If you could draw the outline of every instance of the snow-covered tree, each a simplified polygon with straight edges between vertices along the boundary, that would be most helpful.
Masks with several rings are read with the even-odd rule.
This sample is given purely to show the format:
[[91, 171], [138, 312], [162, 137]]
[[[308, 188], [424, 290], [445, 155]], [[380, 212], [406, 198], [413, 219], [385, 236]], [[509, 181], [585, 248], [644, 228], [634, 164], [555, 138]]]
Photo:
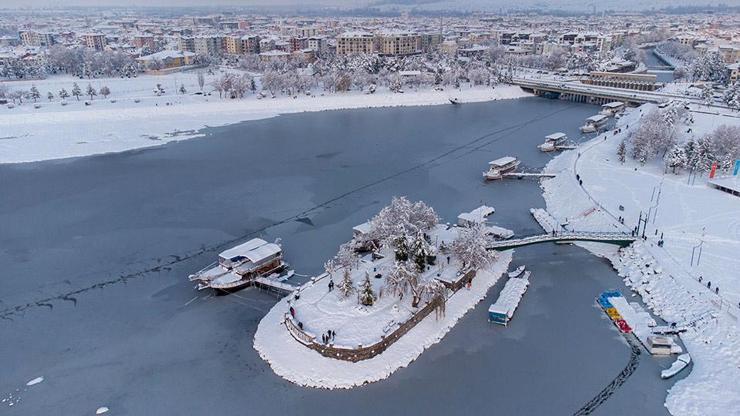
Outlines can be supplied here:
[[720, 53], [716, 51], [710, 51], [696, 58], [692, 63], [689, 69], [693, 79], [697, 80], [721, 83], [723, 84], [727, 82], [728, 78], [728, 69]]
[[730, 85], [727, 89], [723, 95], [723, 100], [727, 106], [731, 108], [736, 110], [740, 110], [740, 82], [735, 81], [732, 85]]
[[93, 96], [97, 96], [97, 92], [93, 86], [89, 83], [86, 90], [86, 95], [88, 95], [89, 96], [91, 100], [95, 97]]
[[625, 140], [622, 140], [619, 144], [617, 148], [617, 152], [618, 160], [622, 163], [624, 163], [626, 159], [626, 144]]
[[105, 98], [106, 98], [111, 94], [110, 89], [106, 86], [105, 85], [101, 87], [99, 91], [100, 95], [101, 95]]
[[[401, 300], [405, 294], [411, 292], [412, 294], [416, 292], [419, 285], [420, 275], [414, 267], [409, 267], [408, 263], [404, 261], [396, 261], [392, 268], [386, 276], [385, 283], [387, 289], [394, 295], [398, 296]], [[411, 305], [416, 306], [419, 301], [415, 295]]]
[[417, 268], [418, 272], [423, 272], [425, 270], [428, 256], [432, 255], [433, 253], [431, 245], [429, 244], [423, 234], [417, 234], [411, 244], [409, 248], [409, 252], [411, 259]]
[[203, 90], [205, 83], [205, 77], [203, 72], [202, 71], [198, 71], [196, 77], [197, 75], [197, 81], [200, 91], [204, 91]]
[[722, 125], [709, 134], [712, 145], [712, 152], [718, 163], [720, 169], [726, 171], [734, 167], [735, 161], [740, 159], [740, 126], [734, 126]]
[[32, 85], [30, 89], [30, 97], [36, 102], [40, 97], [41, 96], [39, 91], [35, 85]]
[[361, 284], [359, 294], [359, 301], [362, 305], [367, 306], [372, 306], [376, 298], [373, 288], [371, 283], [369, 274], [366, 272], [362, 283]]
[[359, 261], [359, 257], [354, 249], [354, 245], [352, 241], [340, 245], [339, 249], [333, 260], [335, 265], [338, 267], [341, 267], [350, 270], [354, 268], [358, 265]]
[[701, 97], [705, 105], [712, 105], [714, 100], [712, 87], [709, 85], [704, 85], [701, 90]]
[[52, 101], [54, 97], [54, 95], [50, 90], [47, 94], [47, 99], [50, 101]]
[[462, 272], [472, 271], [476, 271], [486, 267], [496, 258], [494, 252], [485, 249], [489, 241], [484, 224], [477, 223], [470, 227], [460, 228], [457, 238], [452, 242], [452, 252], [462, 263]]
[[439, 218], [431, 207], [420, 201], [412, 203], [406, 197], [394, 197], [389, 205], [381, 210], [371, 221], [370, 231], [368, 237], [382, 243], [388, 243], [393, 244], [397, 243], [399, 239], [404, 240], [410, 237], [425, 233], [438, 224]]
[[72, 95], [76, 97], [79, 102], [79, 98], [82, 94], [82, 92], [78, 84], [75, 82], [74, 84], [73, 82]]
[[349, 269], [345, 268], [343, 273], [343, 277], [341, 281], [338, 286], [338, 290], [343, 298], [348, 298], [351, 294], [355, 292], [354, 282], [352, 281]]
[[61, 99], [63, 100], [69, 97], [70, 96], [66, 89], [62, 88], [59, 92], [58, 94]]
[[676, 144], [666, 153], [665, 159], [665, 163], [667, 167], [671, 168], [674, 175], [680, 169], [687, 165], [687, 161], [686, 152], [684, 146]]

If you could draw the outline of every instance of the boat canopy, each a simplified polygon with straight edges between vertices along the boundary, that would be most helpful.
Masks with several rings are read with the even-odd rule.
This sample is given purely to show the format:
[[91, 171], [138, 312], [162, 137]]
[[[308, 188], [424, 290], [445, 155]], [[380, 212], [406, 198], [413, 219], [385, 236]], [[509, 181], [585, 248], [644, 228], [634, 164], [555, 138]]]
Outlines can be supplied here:
[[545, 136], [545, 139], [549, 141], [557, 141], [565, 138], [566, 136], [566, 134], [561, 132], [556, 132], [558, 133], [555, 133]]
[[624, 106], [624, 103], [620, 101], [616, 101], [614, 102], [610, 102], [602, 105], [602, 108], [613, 109], [615, 109], [620, 108]]
[[587, 122], [598, 123], [603, 121], [608, 118], [607, 117], [607, 116], [600, 114], [598, 114], [587, 118], [586, 120]]
[[517, 159], [513, 157], [509, 156], [506, 156], [489, 162], [489, 165], [495, 167], [503, 167], [511, 164], [515, 162], [516, 162]]
[[258, 264], [282, 252], [280, 246], [274, 243], [267, 243], [252, 250], [246, 253], [245, 252], [245, 257], [255, 264]]
[[247, 257], [247, 253], [251, 252], [261, 246], [268, 244], [266, 241], [259, 238], [255, 238], [244, 243], [231, 248], [224, 251], [219, 254], [219, 257], [233, 261], [240, 257]]

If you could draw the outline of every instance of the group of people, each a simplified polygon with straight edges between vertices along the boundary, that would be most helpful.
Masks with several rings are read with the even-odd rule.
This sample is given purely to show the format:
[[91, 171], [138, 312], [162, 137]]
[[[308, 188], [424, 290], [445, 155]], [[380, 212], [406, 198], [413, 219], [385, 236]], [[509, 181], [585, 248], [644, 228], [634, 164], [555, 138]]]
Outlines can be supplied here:
[[329, 342], [333, 342], [335, 339], [336, 332], [332, 330], [327, 330], [326, 334], [322, 334], [322, 340], [323, 344], [328, 344]]

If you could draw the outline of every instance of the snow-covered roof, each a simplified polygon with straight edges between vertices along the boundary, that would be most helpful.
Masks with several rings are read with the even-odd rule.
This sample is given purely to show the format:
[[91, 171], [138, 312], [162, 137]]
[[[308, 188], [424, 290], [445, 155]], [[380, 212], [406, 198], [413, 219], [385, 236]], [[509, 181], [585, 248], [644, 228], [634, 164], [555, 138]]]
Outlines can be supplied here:
[[145, 61], [149, 61], [171, 59], [177, 58], [192, 57], [197, 54], [190, 52], [186, 51], [172, 50], [165, 50], [158, 52], [138, 58], [136, 60]]
[[226, 259], [232, 259], [239, 256], [246, 257], [246, 253], [259, 247], [267, 244], [266, 241], [259, 238], [255, 238], [244, 243], [226, 250], [220, 253], [219, 256]]
[[566, 137], [566, 134], [561, 132], [556, 132], [546, 136], [544, 137], [546, 138], [544, 139], [556, 141], [554, 140], [559, 140]]
[[371, 229], [371, 223], [372, 222], [368, 221], [361, 224], [357, 225], [353, 227], [353, 231], [354, 231], [360, 234], [367, 234]]
[[589, 121], [594, 122], [598, 122], [602, 121], [607, 118], [607, 116], [599, 114], [592, 116], [587, 118], [586, 120]]
[[500, 167], [508, 165], [518, 160], [514, 157], [508, 156], [506, 156], [489, 162], [489, 165], [494, 166]]
[[618, 108], [624, 106], [624, 103], [620, 101], [616, 101], [614, 102], [610, 102], [602, 105], [602, 107], [609, 108]]
[[262, 56], [286, 56], [290, 54], [288, 53], [283, 51], [277, 50], [269, 50], [271, 51], [266, 51], [259, 54]]
[[470, 212], [458, 214], [458, 224], [467, 222], [468, 223], [480, 223], [484, 222], [487, 217], [495, 212], [495, 208], [483, 205], [475, 209]]
[[529, 283], [528, 278], [530, 272], [525, 272], [525, 276], [521, 278], [510, 278], [506, 283], [504, 288], [502, 289], [496, 302], [489, 307], [489, 312], [504, 314], [510, 318], [511, 318], [523, 295], [524, 294]]
[[274, 243], [267, 243], [245, 253], [245, 257], [246, 257], [253, 263], [258, 263], [264, 260], [281, 252], [280, 246]]

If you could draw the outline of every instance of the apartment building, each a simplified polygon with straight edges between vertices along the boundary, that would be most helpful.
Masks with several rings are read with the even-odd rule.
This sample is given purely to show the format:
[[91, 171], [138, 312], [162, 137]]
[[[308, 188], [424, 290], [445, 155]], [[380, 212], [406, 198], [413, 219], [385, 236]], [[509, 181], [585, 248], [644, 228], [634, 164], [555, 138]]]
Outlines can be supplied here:
[[244, 53], [242, 42], [242, 36], [236, 35], [229, 35], [224, 38], [225, 43], [226, 53], [234, 55]]
[[180, 37], [178, 41], [178, 46], [179, 50], [184, 51], [191, 52], [195, 53], [195, 41], [193, 37]]
[[151, 48], [155, 48], [155, 39], [153, 35], [142, 34], [140, 35], [135, 35], [133, 39], [133, 45], [138, 48], [145, 48], [143, 47]]
[[223, 51], [222, 46], [222, 42], [223, 38], [219, 36], [213, 35], [201, 35], [193, 38], [194, 40], [194, 52], [199, 55], [203, 55], [214, 56], [220, 55]]
[[241, 37], [241, 47], [242, 53], [249, 54], [259, 54], [261, 50], [261, 40], [259, 36], [253, 35], [246, 35]]
[[375, 41], [373, 35], [367, 32], [346, 32], [336, 37], [336, 53], [339, 55], [366, 54], [370, 54], [374, 53], [375, 49], [374, 45]]
[[82, 35], [82, 39], [83, 43], [87, 48], [94, 49], [99, 51], [104, 49], [107, 43], [105, 35], [101, 33], [88, 33]]
[[22, 44], [26, 46], [35, 46], [48, 47], [56, 43], [53, 34], [48, 32], [26, 31], [22, 31], [18, 33]]
[[421, 53], [421, 38], [418, 34], [410, 32], [383, 32], [376, 35], [377, 43], [377, 50], [379, 54], [389, 56], [396, 56], [411, 55]]
[[326, 51], [328, 47], [326, 39], [323, 37], [317, 36], [313, 36], [308, 38], [307, 43], [307, 48], [319, 53]]

